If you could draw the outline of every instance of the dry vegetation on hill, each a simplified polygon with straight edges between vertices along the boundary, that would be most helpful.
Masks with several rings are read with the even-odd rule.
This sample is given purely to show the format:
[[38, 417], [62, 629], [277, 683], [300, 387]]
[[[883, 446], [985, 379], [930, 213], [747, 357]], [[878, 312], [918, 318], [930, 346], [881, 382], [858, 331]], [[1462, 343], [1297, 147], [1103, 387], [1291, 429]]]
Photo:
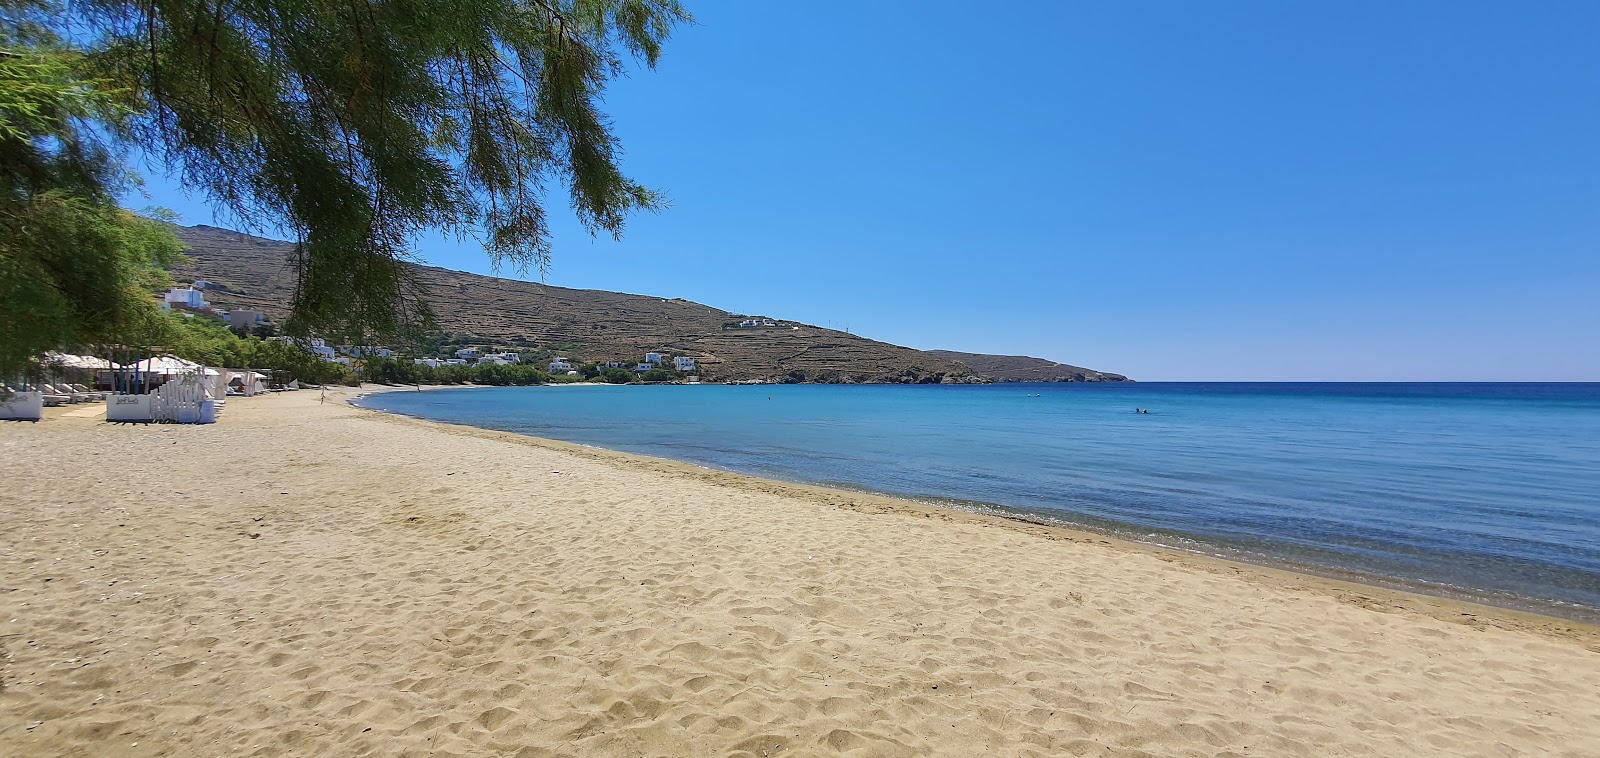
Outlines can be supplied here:
[[[914, 350], [808, 324], [779, 320], [774, 327], [730, 328], [737, 315], [687, 300], [558, 287], [417, 265], [417, 276], [428, 292], [447, 344], [551, 352], [582, 361], [638, 361], [647, 350], [694, 356], [707, 380], [762, 380], [843, 383], [910, 383], [995, 381], [1122, 381], [1126, 378], [1034, 358]], [[277, 320], [285, 317], [293, 292], [292, 245], [207, 226], [179, 228], [179, 237], [190, 246], [191, 262], [173, 271], [177, 281], [207, 280], [207, 299], [224, 308], [250, 308]]]
[[1126, 376], [1058, 363], [1035, 357], [978, 354], [943, 350], [926, 351], [934, 355], [963, 363], [979, 374], [998, 382], [1119, 382], [1130, 381]]
[[[707, 379], [831, 382], [904, 382], [977, 381], [973, 371], [957, 361], [816, 326], [779, 320], [777, 327], [724, 328], [733, 319], [725, 311], [685, 300], [566, 288], [419, 266], [416, 273], [428, 292], [441, 329], [452, 344], [553, 351], [578, 360], [639, 360], [647, 350], [696, 356]], [[294, 285], [290, 244], [202, 226], [179, 229], [179, 235], [190, 247], [191, 262], [173, 272], [178, 281], [207, 280], [207, 298], [223, 308], [252, 308], [278, 320], [286, 316]]]

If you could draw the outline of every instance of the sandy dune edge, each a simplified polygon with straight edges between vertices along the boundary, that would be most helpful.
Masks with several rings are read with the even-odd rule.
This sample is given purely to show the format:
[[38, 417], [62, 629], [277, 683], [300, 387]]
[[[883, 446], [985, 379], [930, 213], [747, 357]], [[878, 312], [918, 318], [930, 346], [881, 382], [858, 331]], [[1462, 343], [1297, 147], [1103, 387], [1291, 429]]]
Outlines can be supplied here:
[[1592, 627], [1142, 549], [1083, 534], [919, 507], [902, 501], [757, 480], [660, 461], [373, 414], [306, 392], [230, 402], [223, 424], [201, 428], [109, 426], [78, 417], [0, 426], [0, 755], [1600, 755], [1600, 638]]

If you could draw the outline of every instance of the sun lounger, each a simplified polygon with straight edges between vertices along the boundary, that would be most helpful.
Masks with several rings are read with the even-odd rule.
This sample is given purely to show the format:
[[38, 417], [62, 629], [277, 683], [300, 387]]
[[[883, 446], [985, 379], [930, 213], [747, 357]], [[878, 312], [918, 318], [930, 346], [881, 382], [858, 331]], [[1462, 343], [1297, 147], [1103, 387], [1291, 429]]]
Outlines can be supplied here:
[[92, 401], [103, 401], [108, 393], [92, 390], [85, 386], [80, 384], [70, 384], [64, 386], [73, 390], [76, 395], [87, 398]]
[[38, 387], [44, 392], [47, 397], [53, 396], [61, 398], [67, 403], [75, 403], [80, 401], [71, 391], [62, 389], [53, 384], [39, 384]]
[[40, 385], [45, 392], [68, 397], [68, 402], [75, 403], [92, 402], [102, 398], [96, 393], [81, 392], [73, 389], [71, 385], [62, 383], [44, 384]]

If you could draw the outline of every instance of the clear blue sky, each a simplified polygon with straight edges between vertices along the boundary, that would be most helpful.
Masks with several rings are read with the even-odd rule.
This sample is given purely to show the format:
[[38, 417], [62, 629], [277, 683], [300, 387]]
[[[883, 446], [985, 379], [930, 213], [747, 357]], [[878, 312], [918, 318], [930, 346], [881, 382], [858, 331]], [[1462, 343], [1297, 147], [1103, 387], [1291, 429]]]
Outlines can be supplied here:
[[[701, 22], [675, 36], [657, 72], [636, 72], [610, 90], [607, 106], [626, 147], [628, 173], [670, 193], [673, 209], [633, 220], [622, 243], [590, 239], [563, 211], [549, 284], [686, 298], [735, 311], [841, 326], [860, 334], [908, 346], [1033, 355], [1154, 380], [1600, 380], [1600, 2], [1036, 3], [1027, 7], [948, 2], [761, 2], [685, 0]], [[207, 205], [153, 174], [146, 203], [174, 208], [190, 223], [212, 223]], [[428, 239], [419, 251], [431, 264], [491, 274], [481, 249]]]

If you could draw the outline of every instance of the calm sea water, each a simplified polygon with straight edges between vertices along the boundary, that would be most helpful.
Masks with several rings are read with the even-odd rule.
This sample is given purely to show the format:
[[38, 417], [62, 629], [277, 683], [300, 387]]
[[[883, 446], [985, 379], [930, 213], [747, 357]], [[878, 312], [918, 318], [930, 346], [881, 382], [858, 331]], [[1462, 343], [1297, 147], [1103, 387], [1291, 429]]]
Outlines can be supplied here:
[[1100, 529], [1175, 547], [1370, 579], [1589, 618], [1600, 608], [1600, 384], [1138, 384], [1012, 384], [981, 386], [678, 386], [501, 388], [382, 393], [360, 401], [377, 409], [675, 459], [772, 478], [854, 487]]

